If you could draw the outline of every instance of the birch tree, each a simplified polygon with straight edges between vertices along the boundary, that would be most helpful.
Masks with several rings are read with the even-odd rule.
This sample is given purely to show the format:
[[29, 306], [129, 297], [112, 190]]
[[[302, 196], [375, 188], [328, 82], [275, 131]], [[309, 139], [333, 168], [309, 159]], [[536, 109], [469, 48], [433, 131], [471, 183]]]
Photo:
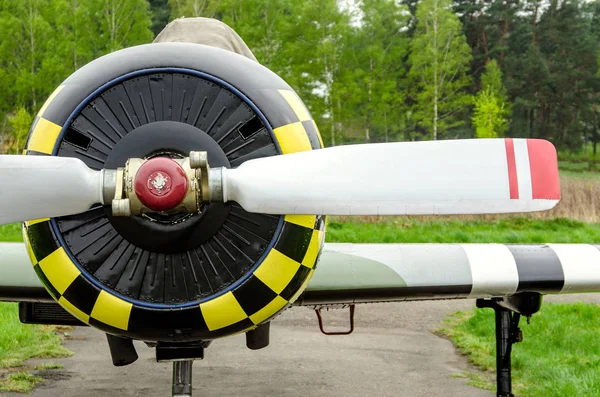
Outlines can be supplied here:
[[409, 59], [411, 70], [409, 75], [412, 82], [414, 105], [414, 117], [417, 123], [432, 139], [436, 140], [448, 130], [466, 123], [464, 117], [459, 117], [468, 107], [471, 102], [471, 97], [466, 91], [470, 84], [469, 67], [472, 56], [459, 20], [452, 10], [450, 0], [423, 0], [418, 4], [416, 12], [417, 24], [411, 47], [411, 53]]
[[[365, 142], [376, 140], [389, 141], [390, 135], [394, 135], [400, 131], [402, 122], [402, 113], [401, 109], [405, 100], [405, 92], [400, 88], [401, 81], [406, 73], [404, 59], [408, 53], [409, 41], [404, 32], [409, 29], [410, 15], [408, 7], [400, 4], [394, 0], [362, 0], [359, 5], [363, 15], [361, 29], [357, 32], [360, 44], [360, 50], [351, 52], [361, 60], [362, 68], [356, 68], [362, 72], [360, 78], [363, 87], [366, 88], [366, 105], [358, 106], [356, 111], [363, 116], [364, 124], [364, 138]], [[373, 137], [376, 132], [384, 137]]]
[[95, 29], [95, 34], [90, 36], [95, 44], [95, 55], [98, 56], [134, 45], [147, 43], [151, 42], [154, 36], [150, 28], [152, 24], [150, 11], [148, 2], [145, 0], [93, 0], [85, 3], [88, 8], [93, 22], [89, 29]]

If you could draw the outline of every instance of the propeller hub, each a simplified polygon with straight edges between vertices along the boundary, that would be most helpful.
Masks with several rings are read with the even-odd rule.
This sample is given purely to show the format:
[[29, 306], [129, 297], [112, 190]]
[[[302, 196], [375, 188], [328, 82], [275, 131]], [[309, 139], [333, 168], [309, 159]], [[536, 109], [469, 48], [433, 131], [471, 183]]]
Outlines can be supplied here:
[[156, 157], [144, 162], [136, 174], [134, 180], [134, 186], [135, 192], [142, 203], [149, 208], [156, 211], [164, 211], [172, 209], [182, 202], [186, 195], [188, 188], [188, 181], [185, 171], [181, 165], [172, 159], [165, 157]]

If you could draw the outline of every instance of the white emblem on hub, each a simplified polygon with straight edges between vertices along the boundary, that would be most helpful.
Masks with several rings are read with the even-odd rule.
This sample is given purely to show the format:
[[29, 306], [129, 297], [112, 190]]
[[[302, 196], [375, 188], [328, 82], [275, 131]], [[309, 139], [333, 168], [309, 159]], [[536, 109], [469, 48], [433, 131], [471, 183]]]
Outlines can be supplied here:
[[165, 187], [168, 181], [169, 176], [164, 176], [163, 174], [159, 172], [152, 181], [151, 183], [154, 188], [159, 191], [162, 191]]

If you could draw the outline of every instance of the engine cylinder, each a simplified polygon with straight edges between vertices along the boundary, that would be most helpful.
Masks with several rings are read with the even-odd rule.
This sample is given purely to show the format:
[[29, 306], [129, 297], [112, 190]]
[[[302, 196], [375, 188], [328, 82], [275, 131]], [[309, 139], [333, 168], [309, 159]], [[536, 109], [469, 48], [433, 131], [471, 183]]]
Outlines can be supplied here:
[[[150, 341], [183, 341], [208, 340], [256, 328], [290, 305], [303, 290], [311, 276], [324, 240], [325, 219], [320, 216], [276, 216], [248, 213], [235, 203], [211, 203], [203, 207], [200, 214], [147, 214], [131, 217], [111, 217], [110, 206], [95, 205], [84, 213], [65, 217], [32, 221], [24, 224], [25, 241], [36, 272], [51, 295], [67, 310], [82, 321], [112, 334]], [[210, 167], [235, 167], [250, 159], [316, 149], [323, 146], [318, 130], [307, 109], [292, 89], [275, 74], [252, 60], [221, 49], [187, 43], [158, 43], [125, 49], [97, 59], [74, 73], [51, 95], [34, 121], [26, 147], [26, 154], [77, 157], [94, 169], [123, 167], [128, 158], [183, 157], [193, 150], [207, 152]]]

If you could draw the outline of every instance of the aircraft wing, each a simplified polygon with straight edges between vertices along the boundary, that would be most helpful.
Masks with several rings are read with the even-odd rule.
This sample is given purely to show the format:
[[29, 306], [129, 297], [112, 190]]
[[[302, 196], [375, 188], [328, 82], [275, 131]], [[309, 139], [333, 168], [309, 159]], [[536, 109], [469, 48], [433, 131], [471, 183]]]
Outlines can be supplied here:
[[0, 301], [53, 301], [49, 294], [45, 290], [35, 272], [26, 250], [24, 243], [0, 243]]
[[600, 246], [580, 244], [513, 245], [491, 244], [325, 244], [314, 275], [304, 292], [296, 302], [297, 305], [320, 306], [325, 305], [436, 299], [481, 298], [510, 296], [518, 292], [538, 292], [544, 294], [600, 292]]
[[[518, 292], [538, 292], [544, 294], [600, 292], [600, 246], [581, 244], [512, 245], [492, 244], [345, 244], [327, 243], [324, 247], [314, 275], [307, 287], [295, 304], [309, 306], [414, 300], [500, 297], [513, 295]], [[0, 301], [51, 301], [50, 297], [40, 283], [32, 266], [23, 243], [0, 243]]]

